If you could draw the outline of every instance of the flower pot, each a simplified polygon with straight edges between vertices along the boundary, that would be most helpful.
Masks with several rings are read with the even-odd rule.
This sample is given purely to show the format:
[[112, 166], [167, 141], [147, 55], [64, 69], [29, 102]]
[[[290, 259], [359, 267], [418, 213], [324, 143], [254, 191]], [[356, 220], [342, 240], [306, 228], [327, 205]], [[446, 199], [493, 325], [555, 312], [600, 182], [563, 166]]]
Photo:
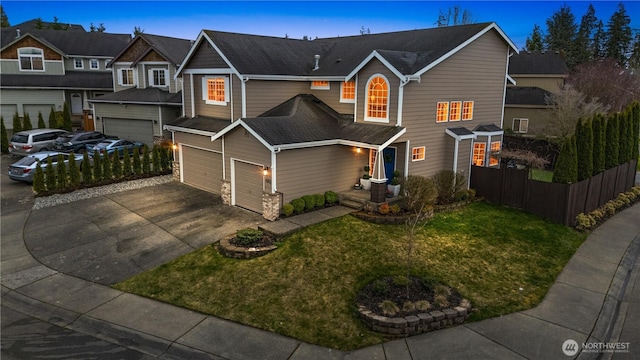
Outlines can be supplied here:
[[370, 190], [371, 186], [371, 180], [369, 179], [365, 179], [361, 178], [360, 180], [360, 184], [361, 184], [364, 190]]
[[392, 185], [388, 184], [387, 187], [388, 191], [393, 194], [394, 198], [395, 197], [399, 195], [401, 185]]

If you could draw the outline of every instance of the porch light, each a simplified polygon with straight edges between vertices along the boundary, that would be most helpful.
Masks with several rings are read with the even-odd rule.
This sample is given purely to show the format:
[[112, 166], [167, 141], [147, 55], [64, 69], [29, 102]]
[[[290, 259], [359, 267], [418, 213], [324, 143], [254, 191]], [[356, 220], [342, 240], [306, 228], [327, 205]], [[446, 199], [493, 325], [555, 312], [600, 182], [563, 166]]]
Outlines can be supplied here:
[[176, 144], [172, 144], [172, 148], [173, 150], [177, 150], [178, 149], [178, 145]]
[[263, 167], [263, 176], [267, 176], [268, 174], [268, 172], [269, 168], [267, 167]]
[[358, 154], [361, 153], [361, 148], [357, 147], [359, 148], [356, 148], [356, 151]]

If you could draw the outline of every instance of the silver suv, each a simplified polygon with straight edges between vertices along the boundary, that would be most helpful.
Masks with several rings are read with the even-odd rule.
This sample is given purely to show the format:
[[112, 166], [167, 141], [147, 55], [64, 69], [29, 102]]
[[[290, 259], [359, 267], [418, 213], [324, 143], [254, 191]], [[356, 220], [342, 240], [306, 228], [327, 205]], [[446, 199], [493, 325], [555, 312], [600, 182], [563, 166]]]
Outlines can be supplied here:
[[40, 151], [44, 151], [53, 149], [53, 143], [57, 137], [68, 133], [67, 131], [59, 129], [34, 129], [32, 130], [21, 131], [14, 134], [11, 139], [10, 142], [9, 150], [11, 154], [23, 156], [35, 153]]

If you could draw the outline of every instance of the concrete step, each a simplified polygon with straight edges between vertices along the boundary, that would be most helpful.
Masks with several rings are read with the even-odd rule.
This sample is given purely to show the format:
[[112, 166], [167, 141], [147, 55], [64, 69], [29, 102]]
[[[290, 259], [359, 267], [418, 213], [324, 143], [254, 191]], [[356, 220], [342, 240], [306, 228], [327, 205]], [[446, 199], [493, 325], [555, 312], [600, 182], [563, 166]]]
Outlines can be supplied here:
[[356, 200], [344, 198], [345, 199], [341, 199], [340, 204], [340, 205], [358, 210], [360, 210], [363, 208], [364, 204], [365, 203]]

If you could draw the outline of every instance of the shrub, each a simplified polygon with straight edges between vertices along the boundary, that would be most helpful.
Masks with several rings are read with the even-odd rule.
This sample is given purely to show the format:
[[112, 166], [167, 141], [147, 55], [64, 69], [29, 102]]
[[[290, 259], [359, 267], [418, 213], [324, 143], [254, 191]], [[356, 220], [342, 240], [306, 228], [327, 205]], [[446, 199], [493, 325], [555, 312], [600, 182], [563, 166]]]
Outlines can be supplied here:
[[309, 211], [314, 209], [315, 207], [315, 199], [313, 195], [306, 195], [302, 197], [302, 198], [305, 204], [305, 210]]
[[44, 173], [41, 167], [39, 161], [36, 165], [33, 182], [33, 190], [37, 193], [41, 193], [45, 191], [46, 191], [46, 187], [45, 182]]
[[430, 308], [431, 310], [431, 305], [429, 302], [429, 301], [424, 300], [420, 300], [415, 303], [417, 309], [421, 311], [428, 311]]
[[142, 169], [143, 174], [147, 174], [151, 173], [151, 164], [150, 159], [149, 150], [147, 145], [144, 145], [143, 150]]
[[6, 127], [4, 123], [4, 119], [1, 115], [0, 118], [1, 131], [0, 138], [1, 145], [0, 147], [1, 153], [5, 154], [9, 153], [9, 144], [8, 135]]
[[605, 169], [609, 169], [614, 167], [618, 165], [619, 145], [619, 123], [617, 114], [613, 114], [608, 118], [606, 126], [605, 153]]
[[89, 155], [87, 151], [86, 150], [83, 154], [83, 159], [81, 171], [82, 171], [82, 183], [89, 184], [93, 182], [92, 173], [92, 167], [90, 161]]
[[113, 155], [112, 162], [112, 172], [114, 179], [118, 179], [122, 178], [122, 173], [123, 175], [122, 168], [122, 164], [119, 158], [119, 154], [117, 150], [116, 150]]
[[394, 285], [399, 286], [407, 286], [411, 283], [411, 279], [407, 276], [403, 275], [398, 275], [393, 277], [393, 281]]
[[46, 128], [46, 124], [45, 124], [43, 116], [41, 112], [39, 110], [38, 115], [37, 128], [42, 129], [42, 128]]
[[128, 176], [132, 175], [133, 171], [132, 169], [131, 158], [128, 147], [127, 149], [126, 147], [123, 152], [123, 159], [122, 172], [124, 177], [128, 177]]
[[461, 197], [463, 192], [466, 190], [466, 184], [464, 176], [460, 173], [456, 173], [451, 170], [441, 170], [432, 177], [432, 179], [437, 191], [437, 202], [440, 204], [448, 204], [456, 200], [457, 197]]
[[153, 173], [160, 173], [161, 171], [161, 164], [159, 147], [155, 144], [152, 149], [152, 169]]
[[246, 229], [241, 229], [236, 232], [235, 240], [236, 244], [243, 246], [250, 246], [256, 244], [261, 240], [263, 236], [263, 232], [257, 229], [249, 228], [244, 228]]
[[395, 205], [391, 205], [389, 208], [390, 213], [395, 214], [397, 214], [401, 212], [401, 209], [399, 205], [397, 204], [393, 204]]
[[593, 140], [593, 170], [592, 175], [595, 175], [599, 173], [604, 171], [605, 167], [605, 127], [606, 125], [604, 116], [598, 113], [594, 118], [592, 122]]
[[139, 149], [140, 148], [136, 147], [133, 150], [132, 168], [133, 174], [138, 175], [142, 174], [142, 165], [141, 165]]
[[52, 105], [48, 119], [49, 127], [50, 128], [58, 128], [57, 117], [53, 106]]
[[438, 194], [433, 181], [424, 177], [416, 175], [409, 175], [403, 182], [403, 187], [405, 194], [406, 205], [407, 210], [416, 214], [424, 212], [426, 208], [433, 204]]
[[99, 182], [104, 179], [103, 174], [103, 167], [102, 162], [103, 162], [100, 156], [98, 151], [94, 151], [93, 160], [94, 160], [93, 167], [93, 177], [96, 182]]
[[160, 166], [162, 171], [168, 171], [170, 168], [170, 162], [169, 149], [165, 147], [159, 147], [160, 159]]
[[384, 296], [388, 295], [390, 291], [389, 287], [385, 281], [381, 279], [380, 279], [373, 281], [371, 285], [371, 289], [372, 293], [378, 296]]
[[380, 205], [378, 209], [379, 213], [384, 215], [389, 213], [390, 212], [390, 208], [388, 203], [385, 202]]
[[596, 224], [596, 221], [589, 215], [583, 214], [585, 213], [580, 213], [576, 218], [576, 224], [575, 228], [580, 231], [586, 231], [588, 230]]
[[13, 134], [18, 133], [16, 132], [22, 131], [22, 124], [21, 120], [17, 111], [16, 111], [13, 117], [12, 128]]
[[25, 130], [32, 130], [33, 128], [29, 113], [27, 112], [26, 111], [23, 120], [22, 129]]
[[581, 154], [577, 158], [577, 181], [581, 181], [592, 176], [593, 168], [593, 147], [594, 143], [592, 126], [590, 120], [581, 120], [576, 123], [576, 144], [577, 154]]
[[315, 206], [318, 207], [324, 207], [325, 203], [325, 198], [324, 194], [318, 193], [320, 194], [315, 194], [313, 195], [315, 199]]
[[102, 168], [103, 172], [102, 174], [104, 179], [109, 181], [112, 177], [112, 170], [111, 157], [109, 154], [105, 154], [102, 159]]
[[69, 185], [73, 187], [77, 187], [80, 183], [80, 172], [75, 160], [75, 155], [72, 151], [69, 156], [68, 172], [69, 178]]
[[288, 203], [283, 205], [283, 214], [286, 216], [290, 216], [292, 215], [294, 211], [294, 206], [290, 203]]
[[328, 204], [333, 205], [337, 203], [338, 201], [338, 194], [333, 191], [326, 191], [324, 195], [325, 199]]
[[379, 306], [385, 316], [389, 316], [393, 317], [394, 316], [398, 313], [399, 309], [398, 307], [393, 301], [389, 300], [385, 300], [379, 304]]
[[72, 127], [71, 116], [69, 108], [67, 102], [64, 102], [62, 114], [62, 129], [66, 130], [67, 131], [72, 131]]
[[293, 200], [292, 199], [291, 203], [294, 207], [294, 210], [296, 214], [300, 214], [300, 213], [304, 212], [305, 206], [305, 202], [304, 200], [300, 198], [297, 198]]
[[406, 312], [408, 312], [412, 311], [416, 309], [416, 304], [410, 301], [405, 301], [403, 304], [402, 310]]
[[553, 176], [552, 181], [555, 183], [571, 184], [577, 182], [577, 152], [576, 148], [575, 137], [572, 136], [565, 139], [556, 163], [556, 167]]
[[56, 165], [57, 173], [57, 189], [61, 190], [66, 188], [68, 183], [67, 180], [67, 171], [66, 166], [64, 162], [64, 155], [60, 154], [58, 154], [57, 159], [57, 167]]
[[46, 186], [48, 191], [52, 191], [56, 189], [57, 182], [56, 179], [56, 174], [55, 170], [53, 166], [52, 158], [48, 156], [47, 161], [47, 165], [45, 171], [45, 180]]

